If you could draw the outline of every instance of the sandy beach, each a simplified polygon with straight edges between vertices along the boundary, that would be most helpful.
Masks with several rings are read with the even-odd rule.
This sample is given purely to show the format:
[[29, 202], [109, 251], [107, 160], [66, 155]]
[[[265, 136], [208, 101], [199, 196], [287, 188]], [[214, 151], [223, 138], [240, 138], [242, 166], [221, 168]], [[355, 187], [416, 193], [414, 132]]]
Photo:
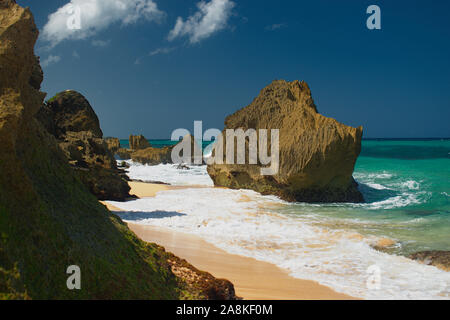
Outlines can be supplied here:
[[[169, 251], [189, 262], [199, 269], [207, 271], [217, 278], [224, 278], [229, 280], [234, 284], [237, 295], [247, 300], [292, 300], [315, 299], [355, 299], [347, 295], [338, 293], [327, 287], [313, 281], [293, 278], [285, 271], [272, 264], [241, 256], [230, 254], [205, 241], [199, 237], [159, 227], [145, 226], [132, 223], [128, 223], [131, 230], [144, 241], [156, 243], [165, 247]], [[130, 182], [131, 193], [139, 197], [151, 197], [160, 191], [181, 188], [172, 186], [137, 182]], [[111, 211], [120, 211], [120, 209], [103, 202]]]

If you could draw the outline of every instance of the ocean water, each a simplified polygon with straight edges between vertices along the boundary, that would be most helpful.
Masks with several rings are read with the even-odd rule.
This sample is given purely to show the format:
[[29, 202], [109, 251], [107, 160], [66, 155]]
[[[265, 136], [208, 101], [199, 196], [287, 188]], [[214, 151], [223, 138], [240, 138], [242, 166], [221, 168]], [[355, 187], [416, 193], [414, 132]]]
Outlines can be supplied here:
[[[128, 173], [131, 178], [147, 181], [160, 181], [178, 185], [203, 187], [159, 192], [155, 198], [140, 199], [124, 203], [110, 202], [125, 211], [120, 214], [123, 219], [137, 223], [159, 226], [197, 235], [231, 253], [238, 254], [273, 263], [287, 270], [294, 277], [315, 280], [336, 290], [357, 297], [369, 299], [450, 299], [450, 273], [405, 258], [411, 253], [426, 250], [450, 250], [450, 140], [364, 140], [362, 152], [355, 169], [354, 176], [366, 200], [365, 204], [321, 204], [287, 203], [273, 196], [263, 196], [248, 190], [232, 190], [213, 188], [205, 166], [193, 167], [189, 170], [178, 170], [174, 165], [145, 166], [129, 162], [131, 166]], [[374, 269], [379, 270], [380, 282], [375, 289], [367, 283]], [[376, 245], [383, 250], [375, 250]]]

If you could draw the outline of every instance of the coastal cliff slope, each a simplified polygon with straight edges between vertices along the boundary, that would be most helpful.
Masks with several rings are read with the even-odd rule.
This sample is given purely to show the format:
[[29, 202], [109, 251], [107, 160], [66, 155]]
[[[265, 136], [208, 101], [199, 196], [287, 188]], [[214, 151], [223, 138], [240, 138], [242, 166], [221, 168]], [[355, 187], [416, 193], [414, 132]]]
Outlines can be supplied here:
[[[279, 129], [279, 171], [273, 176], [262, 176], [259, 170], [263, 167], [260, 163], [252, 165], [248, 164], [243, 165], [213, 164], [208, 166], [208, 172], [216, 186], [234, 188], [251, 189], [266, 194], [273, 194], [289, 201], [316, 202], [362, 202], [363, 198], [352, 175], [357, 158], [361, 150], [362, 128], [354, 128], [340, 123], [332, 118], [328, 118], [319, 114], [315, 105], [308, 85], [302, 81], [287, 82], [283, 80], [276, 80], [263, 89], [250, 105], [227, 117], [225, 121], [225, 129]], [[269, 155], [271, 145], [269, 141], [268, 145]]]
[[[0, 154], [0, 299], [167, 299], [194, 298], [235, 299], [233, 285], [225, 280], [217, 280], [210, 275], [200, 271], [154, 244], [147, 244], [137, 238], [118, 217], [112, 214], [87, 190], [69, 165], [55, 138], [49, 134], [35, 118], [35, 114], [42, 105], [45, 94], [40, 91], [43, 74], [33, 50], [38, 34], [31, 12], [19, 6], [12, 0], [0, 0], [0, 143], [2, 147]], [[67, 277], [66, 270], [72, 264], [81, 268], [81, 290], [69, 290], [66, 285]]]

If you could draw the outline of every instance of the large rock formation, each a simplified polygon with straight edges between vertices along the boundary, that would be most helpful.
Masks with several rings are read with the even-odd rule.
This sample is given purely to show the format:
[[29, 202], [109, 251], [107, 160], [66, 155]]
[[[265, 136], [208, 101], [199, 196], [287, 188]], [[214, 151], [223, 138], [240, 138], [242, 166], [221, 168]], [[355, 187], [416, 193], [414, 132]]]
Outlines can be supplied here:
[[145, 149], [151, 147], [151, 146], [147, 139], [142, 135], [134, 136], [135, 135], [130, 135], [129, 140], [129, 146], [131, 150], [138, 150]]
[[67, 90], [56, 95], [43, 105], [36, 116], [38, 120], [42, 123], [49, 133], [55, 136], [61, 148], [67, 156], [69, 162], [92, 193], [100, 200], [115, 200], [122, 201], [131, 197], [129, 193], [130, 189], [125, 173], [117, 168], [116, 162], [105, 140], [97, 117], [93, 109], [84, 96], [74, 90]]
[[[43, 74], [32, 49], [39, 34], [29, 10], [21, 8], [12, 0], [0, 0], [0, 144], [2, 148], [0, 155], [0, 299], [124, 299], [235, 298], [232, 284], [225, 280], [217, 280], [207, 273], [199, 271], [184, 261], [173, 256], [157, 245], [144, 243], [136, 237], [118, 217], [112, 214], [88, 191], [68, 164], [66, 157], [56, 141], [34, 117], [41, 105], [46, 94], [39, 92]], [[81, 273], [81, 290], [68, 290], [66, 269], [72, 265], [80, 266]]]
[[[361, 149], [362, 128], [355, 128], [344, 125], [333, 119], [325, 117], [319, 114], [312, 98], [310, 90], [306, 83], [297, 81], [291, 82], [280, 80], [272, 83], [261, 91], [258, 97], [248, 106], [227, 117], [225, 123], [225, 129], [279, 129], [279, 172], [274, 175], [261, 176], [261, 163], [252, 165], [248, 164], [244, 165], [214, 164], [208, 166], [208, 172], [216, 185], [226, 187], [252, 189], [265, 194], [275, 194], [288, 201], [317, 202], [362, 202], [363, 198], [352, 176], [355, 163]], [[268, 147], [269, 153], [271, 145], [269, 141]]]

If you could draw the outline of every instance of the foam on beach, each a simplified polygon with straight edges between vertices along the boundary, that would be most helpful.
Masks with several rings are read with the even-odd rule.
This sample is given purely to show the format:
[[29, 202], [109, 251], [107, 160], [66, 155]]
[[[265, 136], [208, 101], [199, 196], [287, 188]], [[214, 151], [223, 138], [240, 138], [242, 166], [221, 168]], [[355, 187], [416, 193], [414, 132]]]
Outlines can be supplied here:
[[126, 163], [131, 166], [126, 171], [131, 180], [137, 180], [145, 182], [162, 182], [177, 186], [191, 186], [195, 185], [208, 186], [214, 186], [213, 182], [206, 171], [206, 166], [185, 166], [190, 169], [178, 169], [178, 165], [172, 164], [160, 164], [155, 166], [145, 165], [134, 162], [131, 160], [127, 160]]

